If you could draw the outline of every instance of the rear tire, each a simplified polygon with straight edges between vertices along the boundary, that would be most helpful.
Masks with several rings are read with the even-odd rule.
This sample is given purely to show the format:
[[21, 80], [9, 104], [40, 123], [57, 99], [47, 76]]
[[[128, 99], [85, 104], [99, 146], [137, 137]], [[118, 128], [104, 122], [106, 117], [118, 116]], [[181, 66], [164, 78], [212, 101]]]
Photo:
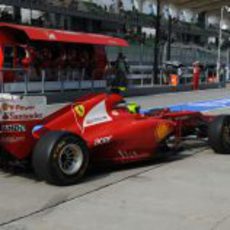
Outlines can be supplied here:
[[208, 132], [209, 142], [209, 144], [216, 153], [225, 154], [230, 154], [230, 116], [226, 115], [222, 115], [220, 116], [219, 116], [210, 124]]
[[69, 185], [77, 183], [81, 179], [85, 173], [88, 167], [89, 159], [89, 155], [87, 147], [84, 141], [79, 137], [67, 132], [49, 132], [42, 137], [37, 143], [34, 150], [32, 159], [32, 163], [34, 170], [38, 177], [50, 183], [57, 185]]

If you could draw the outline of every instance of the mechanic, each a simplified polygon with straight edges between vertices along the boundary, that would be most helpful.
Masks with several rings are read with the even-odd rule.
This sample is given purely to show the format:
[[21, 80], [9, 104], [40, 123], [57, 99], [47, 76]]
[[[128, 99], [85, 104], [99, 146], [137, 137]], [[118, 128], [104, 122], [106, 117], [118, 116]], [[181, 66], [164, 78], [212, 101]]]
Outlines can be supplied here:
[[224, 86], [226, 82], [226, 72], [225, 65], [223, 64], [221, 64], [220, 71], [220, 81]]
[[194, 61], [193, 68], [193, 90], [198, 90], [199, 88], [199, 84], [201, 71], [199, 62], [197, 60], [195, 63]]
[[115, 93], [118, 93], [123, 92], [127, 90], [128, 81], [127, 79], [127, 75], [129, 72], [129, 66], [127, 62], [126, 58], [121, 51], [118, 55], [117, 59], [115, 62], [115, 77], [112, 82], [111, 85], [111, 91]]

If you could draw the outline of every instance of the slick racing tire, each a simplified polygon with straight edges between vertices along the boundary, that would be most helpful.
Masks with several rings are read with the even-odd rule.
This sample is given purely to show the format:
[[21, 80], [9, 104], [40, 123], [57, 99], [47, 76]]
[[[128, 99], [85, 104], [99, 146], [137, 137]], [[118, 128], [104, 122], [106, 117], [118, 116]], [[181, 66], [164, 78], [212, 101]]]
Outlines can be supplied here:
[[209, 144], [216, 153], [225, 154], [230, 154], [230, 116], [226, 115], [222, 115], [217, 117], [216, 118], [211, 124], [210, 124], [208, 132]]
[[88, 167], [89, 161], [89, 153], [86, 145], [84, 141], [79, 137], [67, 132], [47, 132], [38, 142], [35, 147], [32, 158], [32, 163], [35, 173], [40, 179], [45, 180], [50, 183], [57, 185], [69, 185], [77, 183], [81, 179], [85, 173]]

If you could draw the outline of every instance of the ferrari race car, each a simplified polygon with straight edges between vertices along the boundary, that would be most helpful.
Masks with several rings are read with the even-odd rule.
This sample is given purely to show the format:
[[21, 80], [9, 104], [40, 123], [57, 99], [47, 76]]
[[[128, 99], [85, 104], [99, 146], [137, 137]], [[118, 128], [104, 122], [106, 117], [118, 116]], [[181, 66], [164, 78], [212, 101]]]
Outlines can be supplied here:
[[[160, 109], [149, 111], [143, 114], [139, 111], [139, 107], [134, 105], [128, 105], [124, 101], [123, 97], [117, 94], [96, 94], [85, 96], [44, 118], [40, 118], [38, 110], [35, 115], [26, 117], [18, 116], [7, 112], [12, 108], [6, 103], [2, 103], [2, 118], [0, 126], [1, 135], [0, 139], [1, 157], [6, 155], [18, 160], [23, 161], [27, 160], [32, 166], [38, 177], [50, 183], [58, 185], [68, 185], [76, 183], [83, 177], [90, 164], [94, 165], [101, 164], [121, 164], [146, 160], [176, 150], [186, 138], [193, 136], [197, 139], [209, 140], [209, 144], [216, 152], [225, 154], [230, 153], [230, 116], [225, 115], [217, 116], [204, 115], [199, 112], [184, 111], [174, 112], [169, 109]], [[15, 107], [26, 111], [30, 108], [24, 107]]]

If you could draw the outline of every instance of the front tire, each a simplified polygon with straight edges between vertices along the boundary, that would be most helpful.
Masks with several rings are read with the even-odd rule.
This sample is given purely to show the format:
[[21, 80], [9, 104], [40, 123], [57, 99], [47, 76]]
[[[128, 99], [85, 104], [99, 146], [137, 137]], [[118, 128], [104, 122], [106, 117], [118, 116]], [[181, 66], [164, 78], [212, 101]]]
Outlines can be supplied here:
[[33, 168], [38, 177], [45, 180], [50, 183], [57, 185], [69, 185], [77, 183], [81, 179], [85, 173], [88, 167], [89, 161], [89, 153], [86, 145], [84, 141], [79, 137], [67, 132], [47, 132], [38, 142], [35, 147], [32, 159]]
[[216, 153], [225, 154], [230, 154], [230, 116], [226, 115], [222, 115], [220, 116], [219, 116], [210, 124], [208, 132], [209, 142], [209, 144]]

